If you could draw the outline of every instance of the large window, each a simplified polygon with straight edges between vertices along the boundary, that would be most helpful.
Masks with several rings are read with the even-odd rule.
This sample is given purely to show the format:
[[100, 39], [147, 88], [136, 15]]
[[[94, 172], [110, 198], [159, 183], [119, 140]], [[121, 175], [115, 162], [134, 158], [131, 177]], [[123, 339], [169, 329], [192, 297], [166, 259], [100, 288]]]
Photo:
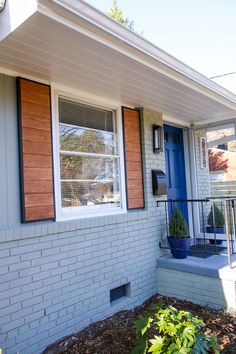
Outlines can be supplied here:
[[59, 131], [60, 153], [60, 175], [61, 203], [62, 211], [90, 210], [116, 208], [120, 208], [120, 164], [118, 144], [117, 125], [116, 112], [112, 110], [107, 110], [60, 97], [59, 100]]

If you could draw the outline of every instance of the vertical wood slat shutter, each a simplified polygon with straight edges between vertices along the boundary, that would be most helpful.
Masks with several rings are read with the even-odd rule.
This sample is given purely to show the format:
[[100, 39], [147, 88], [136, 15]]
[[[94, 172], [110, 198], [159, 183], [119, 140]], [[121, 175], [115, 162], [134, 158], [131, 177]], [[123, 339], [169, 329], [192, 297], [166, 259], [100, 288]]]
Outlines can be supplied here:
[[47, 220], [55, 220], [55, 215], [54, 186], [53, 179], [53, 166], [52, 143], [51, 113], [50, 92], [50, 86], [17, 77], [18, 120], [19, 130], [20, 160], [21, 194], [21, 218], [23, 223], [28, 222]]
[[138, 110], [122, 107], [123, 125], [124, 147], [125, 158], [126, 180], [127, 207], [129, 209], [144, 208], [144, 190], [143, 181], [142, 160], [141, 137], [140, 111]]

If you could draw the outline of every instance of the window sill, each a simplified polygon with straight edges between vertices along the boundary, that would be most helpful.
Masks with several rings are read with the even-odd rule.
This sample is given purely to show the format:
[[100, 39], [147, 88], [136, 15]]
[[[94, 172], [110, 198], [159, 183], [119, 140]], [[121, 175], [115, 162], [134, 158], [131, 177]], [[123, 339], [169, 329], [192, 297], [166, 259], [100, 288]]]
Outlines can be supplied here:
[[109, 209], [98, 210], [88, 210], [84, 211], [82, 210], [78, 210], [75, 212], [71, 212], [67, 214], [65, 211], [63, 214], [63, 212], [56, 218], [56, 222], [57, 221], [78, 220], [99, 217], [117, 215], [127, 214], [127, 210], [122, 209], [118, 208], [117, 209], [113, 208]]

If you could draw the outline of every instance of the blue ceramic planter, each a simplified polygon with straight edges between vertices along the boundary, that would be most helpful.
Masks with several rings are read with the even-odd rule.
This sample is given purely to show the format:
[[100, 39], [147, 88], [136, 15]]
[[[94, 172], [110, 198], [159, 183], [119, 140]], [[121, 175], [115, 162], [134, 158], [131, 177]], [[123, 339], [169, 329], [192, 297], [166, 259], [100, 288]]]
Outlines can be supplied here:
[[[211, 233], [215, 234], [213, 233], [220, 234], [225, 234], [225, 227], [215, 227], [207, 226], [206, 229], [207, 233]], [[209, 239], [210, 243], [210, 244], [215, 245], [221, 245], [223, 242], [223, 240], [221, 240]]]
[[191, 239], [190, 237], [184, 238], [180, 238], [168, 237], [168, 241], [170, 246], [171, 252], [174, 258], [180, 259], [184, 259], [187, 258], [191, 243]]

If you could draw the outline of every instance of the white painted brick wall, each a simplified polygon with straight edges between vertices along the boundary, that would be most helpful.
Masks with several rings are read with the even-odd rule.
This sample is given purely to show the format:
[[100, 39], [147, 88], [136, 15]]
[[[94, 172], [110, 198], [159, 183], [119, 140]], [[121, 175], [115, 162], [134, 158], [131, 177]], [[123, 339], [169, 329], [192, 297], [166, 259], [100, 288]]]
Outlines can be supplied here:
[[[145, 187], [146, 210], [130, 211], [124, 215], [108, 216], [68, 222], [45, 223], [32, 225], [23, 225], [19, 228], [0, 231], [1, 241], [8, 240], [10, 242], [0, 242], [0, 347], [4, 348], [4, 353], [14, 353], [19, 352], [23, 354], [39, 353], [45, 346], [61, 337], [79, 330], [90, 323], [103, 318], [123, 308], [131, 308], [141, 303], [157, 291], [156, 276], [156, 259], [161, 253], [158, 244], [164, 228], [164, 206], [156, 207], [156, 198], [152, 196], [151, 169], [165, 169], [164, 154], [152, 154], [152, 124], [162, 123], [162, 118], [160, 114], [144, 109], [143, 140], [144, 173]], [[110, 304], [109, 291], [113, 288], [131, 282], [130, 296], [114, 305]]]
[[206, 137], [206, 129], [199, 129], [194, 132], [195, 146], [196, 167], [197, 178], [198, 186], [198, 194], [199, 198], [205, 198], [210, 196], [211, 195], [210, 188], [210, 178], [208, 164], [208, 154], [207, 157], [207, 168], [205, 169], [201, 168], [200, 147], [200, 138], [202, 137]]
[[190, 273], [167, 269], [158, 267], [157, 272], [158, 285], [157, 289], [160, 294], [164, 295], [177, 297], [179, 299], [183, 299], [205, 306], [217, 309], [223, 308], [232, 309], [236, 309], [236, 282], [228, 280], [199, 275]]
[[[195, 154], [196, 167], [197, 181], [198, 199], [205, 199], [211, 195], [210, 182], [210, 178], [208, 162], [208, 154], [207, 157], [207, 168], [205, 169], [201, 168], [201, 163], [200, 142], [200, 138], [202, 137], [206, 137], [206, 129], [199, 129], [194, 132]], [[200, 224], [201, 230], [202, 232], [206, 231], [204, 229], [207, 224], [207, 217], [209, 213], [210, 209], [210, 203], [203, 203], [201, 207], [200, 203], [198, 204], [200, 219]], [[204, 217], [204, 225], [203, 222], [203, 215]]]

